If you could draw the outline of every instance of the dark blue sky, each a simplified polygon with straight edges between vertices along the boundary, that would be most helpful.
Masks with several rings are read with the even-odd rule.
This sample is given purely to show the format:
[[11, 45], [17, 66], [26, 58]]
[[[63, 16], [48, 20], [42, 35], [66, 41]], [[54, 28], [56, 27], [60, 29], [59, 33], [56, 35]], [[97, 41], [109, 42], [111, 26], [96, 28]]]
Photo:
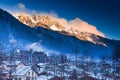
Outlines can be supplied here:
[[118, 0], [1, 0], [0, 3], [0, 8], [7, 9], [9, 11], [11, 11], [17, 7], [18, 3], [23, 3], [26, 7], [27, 9], [39, 11], [48, 12], [53, 11], [57, 13], [59, 17], [64, 18], [66, 18], [68, 20], [74, 19], [74, 18], [78, 17], [83, 20], [87, 22], [92, 25], [96, 26], [98, 30], [99, 30], [105, 34], [106, 36], [107, 37], [115, 39], [119, 39], [120, 41], [120, 1]]

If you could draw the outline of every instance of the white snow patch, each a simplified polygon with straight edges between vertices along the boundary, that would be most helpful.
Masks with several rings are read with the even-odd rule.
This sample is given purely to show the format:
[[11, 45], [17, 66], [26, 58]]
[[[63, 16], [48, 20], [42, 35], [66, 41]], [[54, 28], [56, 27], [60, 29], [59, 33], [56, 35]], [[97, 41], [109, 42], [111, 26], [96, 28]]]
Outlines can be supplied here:
[[53, 25], [49, 27], [51, 28], [51, 29], [55, 31], [62, 31], [59, 29], [54, 25]]

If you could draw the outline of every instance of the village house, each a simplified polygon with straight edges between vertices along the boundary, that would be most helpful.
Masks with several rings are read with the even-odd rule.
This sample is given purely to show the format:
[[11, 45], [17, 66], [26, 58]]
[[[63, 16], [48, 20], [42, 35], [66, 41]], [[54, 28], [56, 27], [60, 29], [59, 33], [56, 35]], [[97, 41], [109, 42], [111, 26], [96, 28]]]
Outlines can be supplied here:
[[20, 61], [2, 61], [1, 67], [2, 65], [4, 69], [4, 70], [8, 70], [9, 71], [11, 69], [15, 68], [19, 68], [25, 65], [24, 64], [24, 63]]
[[3, 79], [6, 79], [10, 78], [11, 74], [11, 73], [15, 71], [15, 69], [18, 69], [22, 67], [23, 65], [24, 67], [24, 63], [23, 63], [20, 61], [2, 61], [1, 67], [2, 69], [2, 73], [1, 71]]
[[38, 76], [38, 74], [33, 70], [31, 66], [24, 66], [18, 69], [16, 69], [16, 71], [11, 74], [12, 78], [12, 80], [32, 80]]

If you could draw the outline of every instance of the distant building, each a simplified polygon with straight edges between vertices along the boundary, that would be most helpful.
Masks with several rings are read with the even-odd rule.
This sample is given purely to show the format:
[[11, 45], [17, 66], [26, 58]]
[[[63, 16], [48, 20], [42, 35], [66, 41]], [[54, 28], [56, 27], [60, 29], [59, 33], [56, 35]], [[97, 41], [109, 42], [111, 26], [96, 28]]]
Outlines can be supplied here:
[[36, 64], [40, 62], [46, 62], [47, 58], [47, 55], [43, 52], [38, 52], [30, 50], [31, 51], [19, 50], [19, 53], [18, 51], [15, 58], [17, 58], [14, 60], [19, 60], [23, 62], [27, 65]]
[[33, 52], [33, 58], [32, 56], [33, 63], [34, 63], [38, 64], [36, 63], [42, 63], [46, 62], [48, 58], [46, 54], [43, 52]]

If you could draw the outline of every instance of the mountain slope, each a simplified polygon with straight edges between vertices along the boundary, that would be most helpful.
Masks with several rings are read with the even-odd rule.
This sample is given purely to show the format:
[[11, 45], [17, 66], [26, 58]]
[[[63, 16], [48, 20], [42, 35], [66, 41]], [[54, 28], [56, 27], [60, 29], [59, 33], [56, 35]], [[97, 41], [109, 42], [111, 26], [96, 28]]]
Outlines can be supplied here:
[[60, 32], [51, 30], [41, 27], [39, 27], [31, 28], [23, 24], [16, 19], [11, 15], [5, 11], [4, 12], [1, 8], [0, 11], [0, 44], [4, 46], [4, 49], [3, 49], [5, 52], [7, 48], [8, 52], [10, 49], [14, 47], [18, 49], [19, 48], [24, 49], [28, 49], [33, 48], [35, 50], [40, 50], [48, 52], [57, 52], [67, 54], [72, 54], [77, 49], [79, 49], [79, 53], [82, 54], [89, 54], [94, 56], [98, 56], [106, 54], [112, 54], [114, 50], [114, 48], [119, 41], [111, 40], [97, 36], [102, 42], [106, 44], [106, 46], [99, 44], [94, 44], [90, 42], [82, 40], [79, 39], [73, 36], [66, 35]]
[[[86, 32], [84, 30], [84, 32], [77, 28], [73, 27], [67, 27], [62, 25], [64, 24], [61, 24], [59, 20], [53, 17], [49, 16], [45, 16], [41, 15], [43, 16], [39, 15], [31, 15], [24, 12], [20, 13], [17, 13], [12, 15], [15, 16], [16, 20], [17, 19], [24, 24], [29, 25], [27, 26], [33, 27], [37, 26], [45, 28], [50, 30], [57, 31], [58, 31], [67, 35], [74, 36], [79, 39], [81, 40], [88, 41], [89, 41], [95, 44], [100, 44], [106, 46], [104, 45], [106, 44], [101, 41], [100, 40], [98, 36], [98, 35], [92, 33]], [[85, 24], [86, 23], [82, 24], [85, 25]]]

